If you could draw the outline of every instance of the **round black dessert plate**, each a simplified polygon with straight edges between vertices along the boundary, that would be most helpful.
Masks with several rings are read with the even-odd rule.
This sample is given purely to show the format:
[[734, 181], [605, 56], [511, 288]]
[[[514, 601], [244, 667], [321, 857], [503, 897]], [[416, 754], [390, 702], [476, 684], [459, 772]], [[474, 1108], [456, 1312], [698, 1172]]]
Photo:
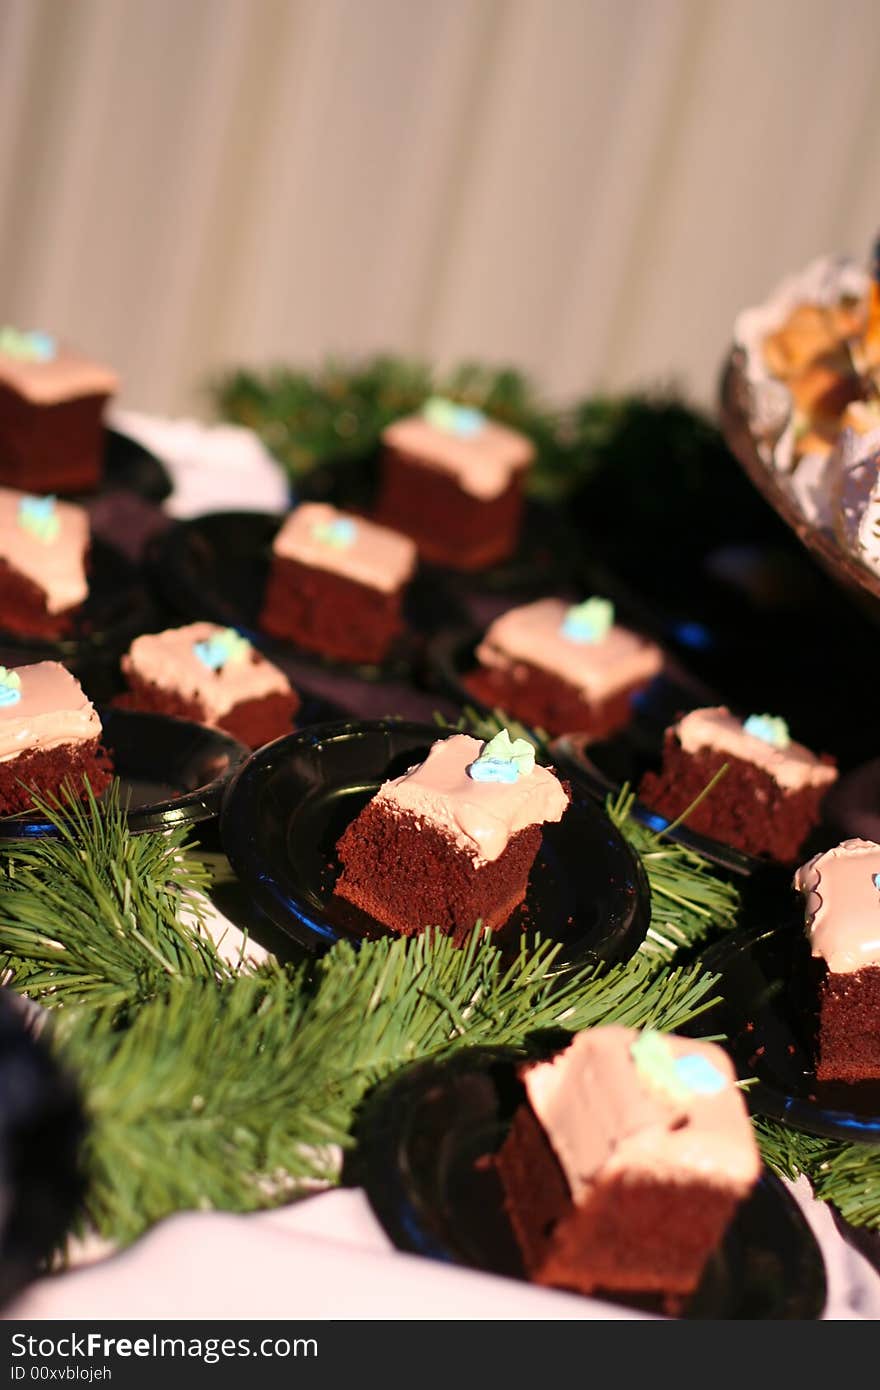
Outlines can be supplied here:
[[114, 429], [106, 428], [105, 436], [103, 476], [101, 491], [120, 490], [134, 492], [148, 501], [161, 504], [172, 492], [171, 478], [160, 460], [136, 440]]
[[384, 663], [347, 665], [264, 635], [257, 624], [270, 568], [272, 542], [284, 518], [276, 514], [256, 512], [227, 512], [209, 514], [173, 525], [151, 548], [148, 562], [168, 604], [189, 621], [204, 619], [237, 628], [269, 656], [287, 654], [330, 669], [352, 671], [366, 679], [408, 678], [421, 654], [423, 637], [449, 622], [459, 609], [444, 586], [418, 572], [407, 588], [403, 606], [407, 630], [397, 639]]
[[[333, 892], [339, 869], [334, 847], [345, 829], [384, 782], [422, 761], [435, 741], [457, 731], [401, 721], [324, 724], [283, 738], [255, 753], [233, 778], [225, 794], [220, 826], [222, 845], [236, 872], [269, 918], [311, 951], [323, 950], [343, 938], [355, 942], [389, 935], [387, 928]], [[646, 936], [650, 915], [650, 896], [642, 868], [624, 839], [590, 797], [573, 787], [573, 801], [560, 822], [543, 826], [542, 844], [532, 869], [526, 899], [493, 939], [505, 952], [517, 950], [524, 930], [561, 945], [561, 962], [594, 958], [614, 962], [628, 959]]]
[[[119, 784], [121, 804], [127, 808], [127, 824], [133, 832], [159, 831], [213, 819], [218, 813], [227, 779], [249, 756], [248, 748], [224, 732], [191, 721], [104, 706], [99, 710], [103, 731], [103, 743], [110, 754]], [[0, 839], [9, 840], [57, 835], [56, 827], [34, 811], [23, 815], [0, 818]]]
[[763, 930], [740, 930], [715, 944], [700, 957], [708, 972], [719, 975], [717, 989], [721, 1001], [700, 1017], [700, 1033], [723, 1033], [741, 1079], [749, 1081], [746, 1094], [750, 1108], [806, 1132], [850, 1142], [880, 1143], [880, 1082], [848, 1083], [816, 1082], [812, 1054], [812, 1042], [816, 1008], [813, 969], [801, 911], [768, 907], [767, 916], [778, 923]]
[[155, 610], [136, 569], [126, 557], [113, 547], [95, 538], [91, 546], [88, 578], [89, 594], [73, 622], [69, 635], [55, 639], [22, 635], [4, 630], [0, 619], [0, 660], [9, 665], [21, 665], [46, 660], [61, 661], [82, 679], [96, 663], [115, 663], [119, 655], [139, 633], [147, 629], [153, 619]]
[[158, 504], [164, 501], [172, 492], [172, 481], [164, 465], [144, 445], [127, 435], [108, 426], [104, 432], [103, 460], [97, 489], [85, 492], [68, 492], [61, 488], [61, 495], [85, 505], [97, 495], [108, 492], [123, 491], [135, 493], [146, 501]]
[[[503, 1204], [503, 1193], [491, 1158], [507, 1135], [514, 1111], [524, 1095], [509, 1055], [476, 1049], [447, 1061], [415, 1064], [379, 1088], [366, 1107], [357, 1130], [357, 1147], [348, 1165], [347, 1178], [362, 1185], [387, 1234], [399, 1249], [522, 1280], [526, 1277]], [[826, 1301], [825, 1268], [819, 1247], [797, 1205], [781, 1183], [766, 1169], [751, 1196], [742, 1204], [718, 1251], [710, 1259], [701, 1282], [681, 1314], [689, 1319], [812, 1319], [820, 1316]], [[619, 1300], [642, 1311], [662, 1312], [659, 1304]]]

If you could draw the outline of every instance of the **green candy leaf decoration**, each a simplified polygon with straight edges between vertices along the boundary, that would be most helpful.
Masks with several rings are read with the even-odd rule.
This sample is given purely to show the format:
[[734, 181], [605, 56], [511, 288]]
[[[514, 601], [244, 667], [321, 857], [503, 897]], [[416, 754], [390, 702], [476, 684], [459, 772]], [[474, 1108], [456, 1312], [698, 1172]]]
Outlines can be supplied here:
[[511, 740], [508, 729], [504, 728], [485, 744], [478, 758], [468, 767], [468, 775], [476, 781], [516, 782], [520, 776], [527, 776], [532, 773], [535, 763], [535, 748], [528, 740], [521, 738]]
[[676, 1057], [668, 1039], [655, 1030], [644, 1030], [631, 1046], [630, 1054], [641, 1078], [656, 1089], [663, 1092], [673, 1101], [690, 1102], [695, 1095], [710, 1095], [725, 1089], [728, 1083], [722, 1072], [703, 1056], [697, 1053], [687, 1054]]
[[672, 1051], [664, 1038], [657, 1031], [646, 1030], [631, 1045], [630, 1054], [639, 1074], [648, 1084], [665, 1093], [674, 1100], [686, 1101], [689, 1097], [689, 1091], [676, 1072]]
[[17, 361], [29, 363], [43, 363], [51, 361], [57, 354], [56, 342], [50, 335], [39, 331], [21, 331], [10, 325], [0, 326], [0, 352]]

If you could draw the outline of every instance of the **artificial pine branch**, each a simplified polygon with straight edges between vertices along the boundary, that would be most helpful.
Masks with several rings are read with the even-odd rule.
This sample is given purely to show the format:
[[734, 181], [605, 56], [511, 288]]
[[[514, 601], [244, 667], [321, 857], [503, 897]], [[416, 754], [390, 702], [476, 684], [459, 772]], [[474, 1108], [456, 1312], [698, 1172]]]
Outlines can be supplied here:
[[132, 836], [114, 791], [107, 805], [47, 804], [39, 808], [59, 825], [60, 837], [9, 845], [0, 855], [0, 937], [13, 983], [51, 1009], [59, 1054], [78, 1074], [93, 1122], [88, 1154], [90, 1177], [89, 1216], [102, 1232], [126, 1240], [158, 1217], [187, 1206], [247, 1209], [282, 1201], [306, 1178], [332, 1180], [357, 1107], [370, 1086], [407, 1062], [479, 1043], [525, 1049], [538, 1034], [572, 1032], [605, 1019], [675, 1029], [710, 1007], [714, 980], [696, 967], [674, 971], [642, 957], [613, 969], [593, 964], [576, 970], [559, 965], [559, 945], [526, 946], [509, 962], [481, 931], [462, 950], [440, 934], [335, 947], [309, 970], [285, 971], [273, 963], [242, 976], [229, 969], [199, 930], [199, 893], [207, 881], [205, 867], [184, 855], [183, 833]]
[[789, 1128], [777, 1121], [757, 1116], [755, 1125], [762, 1154], [768, 1165], [781, 1176], [793, 1179], [802, 1174], [809, 1179], [816, 1197], [834, 1205], [843, 1217], [853, 1225], [880, 1230], [880, 1145], [852, 1143], [808, 1134]]
[[[218, 988], [207, 981], [177, 981], [133, 1014], [130, 1028], [118, 1029], [109, 1010], [65, 1010], [56, 1015], [55, 1042], [61, 1058], [77, 1074], [90, 1118], [85, 1157], [88, 1186], [85, 1212], [95, 1228], [121, 1242], [132, 1238], [152, 1222], [179, 1209], [247, 1210], [276, 1203], [295, 1180], [322, 1171], [317, 1149], [322, 1141], [337, 1138], [337, 1128], [307, 1104], [314, 1069], [307, 1039], [300, 1039], [297, 997], [280, 974], [270, 981], [247, 976]], [[279, 1184], [277, 1170], [288, 1176]]]
[[[310, 970], [285, 971], [272, 964], [243, 976], [232, 972], [197, 928], [206, 869], [186, 854], [183, 833], [132, 836], [113, 793], [107, 805], [41, 806], [58, 825], [61, 837], [6, 845], [0, 852], [0, 933], [16, 986], [50, 1007], [59, 1054], [79, 1076], [94, 1123], [89, 1143], [89, 1216], [103, 1233], [127, 1241], [152, 1221], [177, 1209], [208, 1206], [244, 1210], [282, 1202], [307, 1179], [333, 1180], [359, 1102], [373, 1084], [407, 1062], [481, 1044], [527, 1048], [537, 1035], [612, 1021], [673, 1031], [711, 1006], [715, 981], [698, 967], [669, 968], [675, 940], [692, 941], [732, 923], [738, 895], [695, 856], [632, 822], [626, 797], [610, 803], [610, 815], [644, 856], [665, 945], [612, 970], [598, 966], [566, 971], [549, 944], [505, 964], [492, 941], [477, 934], [464, 950], [434, 935], [335, 947]], [[761, 1118], [756, 1124], [766, 1160], [778, 1173], [808, 1175], [819, 1198], [833, 1202], [852, 1223], [880, 1229], [880, 1147], [814, 1138]]]
[[644, 826], [630, 815], [636, 795], [625, 785], [616, 797], [609, 797], [605, 806], [610, 818], [627, 839], [641, 859], [650, 883], [652, 899], [652, 920], [642, 951], [671, 959], [683, 948], [701, 944], [712, 935], [732, 929], [737, 923], [741, 895], [733, 884], [714, 873], [710, 863], [698, 854]]
[[507, 966], [488, 936], [478, 932], [463, 950], [440, 934], [333, 947], [313, 972], [243, 977], [219, 987], [202, 980], [177, 981], [134, 1013], [130, 1027], [120, 1032], [107, 1010], [63, 1010], [55, 1035], [60, 1054], [79, 1076], [91, 1112], [89, 1216], [101, 1232], [124, 1241], [169, 1212], [190, 1207], [246, 1210], [278, 1204], [305, 1179], [334, 1180], [338, 1174], [338, 1147], [347, 1147], [356, 1110], [371, 1086], [406, 1063], [482, 1043], [525, 1050], [537, 1034], [569, 1032], [604, 1019], [673, 1029], [709, 1007], [713, 979], [695, 968], [656, 975], [644, 961], [610, 970], [595, 966], [562, 972], [555, 963], [558, 948], [538, 947]]
[[238, 370], [218, 380], [210, 389], [220, 416], [254, 429], [295, 480], [322, 464], [368, 457], [377, 447], [382, 430], [395, 419], [418, 410], [430, 394], [441, 395], [472, 405], [528, 435], [536, 445], [538, 460], [530, 480], [535, 491], [556, 491], [556, 479], [566, 477], [569, 446], [564, 417], [541, 404], [531, 383], [518, 370], [465, 362], [444, 374], [419, 361], [391, 356], [381, 356], [361, 362], [331, 360], [311, 372], [281, 367], [262, 372]]
[[[381, 355], [362, 362], [331, 360], [313, 370], [279, 367], [259, 372], [240, 369], [216, 381], [209, 390], [220, 416], [254, 429], [296, 479], [318, 466], [370, 455], [387, 423], [419, 408], [429, 394], [440, 394], [476, 406], [531, 437], [538, 453], [527, 482], [532, 494], [558, 501], [587, 486], [591, 511], [600, 506], [603, 523], [610, 508], [616, 517], [637, 513], [662, 535], [677, 516], [681, 535], [701, 529], [707, 515], [752, 513], [744, 487], [716, 425], [669, 391], [611, 396], [593, 395], [556, 410], [543, 405], [530, 381], [518, 370], [468, 362], [443, 373], [418, 360]], [[659, 502], [656, 489], [645, 485], [661, 462], [668, 486]], [[667, 488], [672, 485], [679, 505], [669, 510]], [[718, 507], [718, 486], [723, 490], [725, 506]], [[706, 488], [712, 488], [711, 506], [706, 507]]]
[[0, 851], [0, 970], [8, 983], [42, 1003], [81, 1003], [118, 1010], [148, 1000], [175, 977], [229, 978], [232, 972], [200, 928], [204, 913], [202, 893], [211, 879], [204, 865], [184, 855], [186, 833], [180, 829], [161, 834], [134, 835], [128, 830], [117, 784], [113, 784], [100, 808], [89, 790], [85, 802], [70, 794], [63, 800], [35, 800], [35, 808], [57, 826], [59, 837], [5, 842]]
[[545, 764], [551, 762], [550, 737], [545, 731], [528, 727], [510, 717], [501, 708], [496, 708], [489, 714], [483, 714], [473, 706], [465, 705], [458, 719], [454, 723], [435, 710], [433, 717], [436, 724], [442, 728], [452, 728], [459, 732], [466, 732], [485, 741], [489, 740], [505, 727], [512, 738], [523, 738], [535, 747], [536, 759]]

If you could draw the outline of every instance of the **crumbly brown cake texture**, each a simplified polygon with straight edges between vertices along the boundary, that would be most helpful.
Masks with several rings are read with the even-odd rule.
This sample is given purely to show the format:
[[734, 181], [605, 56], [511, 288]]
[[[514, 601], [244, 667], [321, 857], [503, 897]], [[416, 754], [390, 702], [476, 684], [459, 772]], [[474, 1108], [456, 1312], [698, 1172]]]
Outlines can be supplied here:
[[413, 935], [433, 926], [461, 944], [479, 923], [493, 931], [502, 927], [526, 896], [530, 871], [541, 845], [543, 824], [560, 820], [570, 801], [567, 790], [552, 771], [534, 764], [534, 747], [524, 739], [512, 740], [506, 729], [487, 743], [462, 733], [435, 742], [424, 761], [383, 785], [344, 832], [336, 847], [342, 869], [334, 891], [398, 935]]
[[422, 560], [461, 571], [478, 571], [509, 559], [518, 547], [524, 511], [523, 483], [536, 454], [530, 439], [469, 406], [437, 397], [427, 400], [421, 411], [390, 424], [382, 434], [381, 478], [376, 513], [378, 519], [415, 540]]
[[104, 446], [103, 407], [119, 388], [115, 371], [63, 345], [46, 332], [21, 330], [8, 325], [0, 327], [0, 484], [39, 493], [75, 493], [93, 491], [99, 484], [103, 468]]
[[259, 621], [264, 632], [336, 661], [358, 664], [379, 664], [387, 658], [395, 641], [404, 632], [403, 602], [406, 588], [416, 568], [417, 552], [412, 540], [388, 528], [321, 503], [302, 503], [286, 518], [273, 543], [270, 571]]
[[[819, 823], [823, 798], [838, 774], [833, 758], [817, 755], [791, 739], [784, 720], [772, 715], [751, 715], [742, 721], [724, 706], [692, 710], [665, 732], [660, 770], [645, 774], [638, 791], [642, 801], [671, 821], [687, 812], [687, 827], [755, 856], [765, 856], [782, 863], [794, 863], [811, 831]], [[696, 806], [692, 805], [720, 772], [718, 781]]]
[[756, 1141], [730, 1059], [718, 1045], [612, 1025], [584, 1031], [550, 1061], [526, 1066], [521, 1073], [524, 1096], [495, 1160], [504, 1193], [505, 1207], [529, 1278], [538, 1283], [585, 1293], [618, 1296], [659, 1296], [673, 1312], [693, 1293], [739, 1206], [757, 1182], [761, 1167]]
[[102, 728], [98, 714], [73, 675], [59, 662], [43, 662], [15, 668], [0, 667], [0, 814], [8, 815], [32, 808], [34, 792], [43, 797], [60, 797], [66, 788], [85, 794], [86, 783], [97, 796], [107, 787], [113, 772], [108, 752], [102, 745]]
[[553, 735], [578, 732], [600, 740], [625, 726], [632, 718], [634, 701], [663, 667], [663, 653], [656, 644], [616, 623], [613, 604], [599, 596], [593, 596], [573, 606], [558, 598], [541, 599], [506, 611], [489, 626], [475, 652], [477, 668], [465, 677], [466, 687], [488, 708], [499, 708], [528, 727], [541, 729]]
[[204, 621], [137, 637], [120, 663], [129, 691], [115, 702], [122, 707], [189, 719], [221, 729], [254, 749], [291, 731], [302, 701], [285, 674], [236, 630]]

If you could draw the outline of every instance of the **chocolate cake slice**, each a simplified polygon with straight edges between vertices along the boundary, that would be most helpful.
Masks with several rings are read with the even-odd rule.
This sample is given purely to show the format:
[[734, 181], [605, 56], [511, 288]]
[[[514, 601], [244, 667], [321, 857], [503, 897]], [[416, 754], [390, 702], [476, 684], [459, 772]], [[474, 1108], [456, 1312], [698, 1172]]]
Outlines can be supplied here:
[[120, 664], [130, 691], [116, 700], [119, 706], [189, 719], [222, 729], [254, 749], [291, 731], [301, 700], [284, 673], [235, 630], [207, 622], [195, 623], [136, 638]]
[[52, 495], [40, 497], [0, 487], [0, 629], [28, 637], [58, 638], [68, 633], [88, 593], [86, 565], [90, 544], [89, 520], [85, 509], [74, 504], [56, 501]]
[[880, 1079], [880, 844], [853, 838], [811, 858], [795, 872], [794, 887], [805, 896], [806, 931], [816, 965], [818, 1014], [815, 1044], [817, 1080], [855, 1082]]
[[828, 755], [819, 756], [791, 739], [784, 720], [768, 715], [751, 715], [743, 722], [723, 706], [693, 710], [665, 731], [661, 770], [645, 774], [638, 792], [644, 803], [672, 821], [687, 811], [725, 764], [727, 771], [687, 816], [687, 827], [755, 856], [766, 856], [786, 864], [795, 860], [810, 832], [819, 823], [821, 800], [838, 775], [834, 760]]
[[480, 922], [491, 931], [499, 929], [525, 897], [530, 870], [541, 843], [541, 825], [560, 820], [568, 804], [568, 794], [553, 772], [534, 763], [534, 747], [524, 739], [511, 740], [505, 730], [488, 743], [461, 733], [434, 743], [425, 761], [385, 783], [344, 832], [336, 847], [343, 868], [334, 891], [400, 935], [413, 935], [433, 926], [461, 944]]
[[614, 609], [609, 601], [595, 596], [573, 607], [556, 598], [543, 599], [509, 610], [491, 624], [475, 652], [479, 668], [465, 677], [465, 686], [489, 708], [499, 708], [522, 723], [555, 735], [578, 732], [601, 739], [630, 722], [633, 700], [663, 668], [663, 653], [657, 645], [614, 622]]
[[59, 345], [50, 335], [39, 332], [23, 332], [7, 326], [0, 329], [0, 483], [37, 492], [79, 492], [93, 490], [99, 484], [104, 452], [103, 409], [118, 387], [118, 378], [111, 369]]
[[322, 503], [303, 503], [288, 516], [273, 542], [270, 572], [259, 622], [264, 632], [291, 641], [303, 648], [343, 662], [372, 664], [382, 662], [404, 626], [402, 608], [404, 591], [416, 568], [416, 546], [405, 536]]
[[523, 481], [536, 453], [529, 438], [486, 417], [481, 411], [440, 398], [430, 398], [419, 413], [394, 422], [383, 431], [382, 469], [377, 518], [412, 537], [425, 561], [464, 571], [476, 571], [509, 558], [517, 548], [523, 511]]
[[523, 1068], [525, 1098], [495, 1159], [505, 1196], [505, 1205], [529, 1278], [538, 1283], [588, 1293], [660, 1295], [680, 1301], [696, 1289], [708, 1259], [718, 1247], [737, 1208], [758, 1179], [761, 1159], [730, 1058], [716, 1045], [610, 1025], [581, 1033], [552, 1060]]
[[31, 809], [33, 792], [52, 797], [60, 795], [66, 783], [74, 793], [85, 792], [85, 780], [97, 796], [106, 788], [113, 774], [109, 756], [101, 744], [102, 730], [98, 714], [73, 675], [58, 662], [43, 662], [11, 669], [0, 667], [0, 816]]

